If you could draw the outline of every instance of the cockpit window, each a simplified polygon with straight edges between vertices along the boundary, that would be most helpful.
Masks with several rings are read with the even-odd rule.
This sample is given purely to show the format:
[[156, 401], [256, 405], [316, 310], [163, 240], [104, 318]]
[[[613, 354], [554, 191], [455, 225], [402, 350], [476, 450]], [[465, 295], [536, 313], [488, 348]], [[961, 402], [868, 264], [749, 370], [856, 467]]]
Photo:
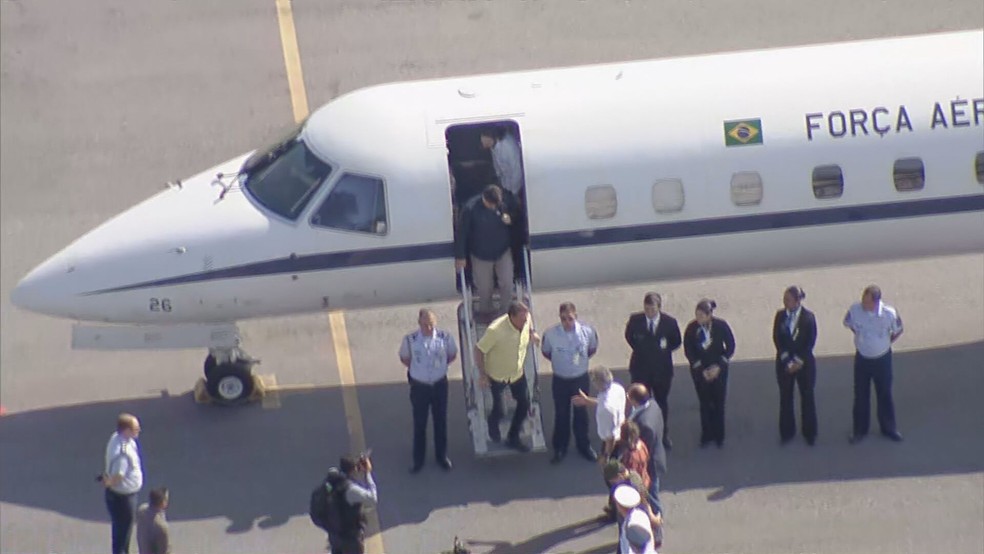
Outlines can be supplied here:
[[344, 173], [325, 200], [312, 217], [311, 223], [316, 226], [381, 235], [387, 233], [385, 193], [382, 180], [372, 177]]
[[282, 143], [250, 157], [242, 168], [244, 186], [257, 201], [272, 212], [291, 220], [296, 220], [316, 192], [332, 172], [332, 167], [315, 155], [295, 133], [293, 137]]

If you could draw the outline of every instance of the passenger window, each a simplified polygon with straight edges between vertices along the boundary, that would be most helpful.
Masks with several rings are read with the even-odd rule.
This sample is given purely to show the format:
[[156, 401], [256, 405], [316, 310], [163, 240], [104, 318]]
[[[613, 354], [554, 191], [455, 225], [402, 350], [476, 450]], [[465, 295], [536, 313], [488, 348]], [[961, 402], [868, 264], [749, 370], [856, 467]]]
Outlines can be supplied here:
[[984, 151], [976, 153], [975, 162], [976, 175], [978, 183], [984, 185]]
[[813, 191], [816, 199], [825, 199], [838, 198], [842, 196], [844, 184], [841, 168], [837, 165], [816, 166], [813, 171], [812, 180]]
[[672, 213], [681, 211], [684, 205], [685, 201], [683, 186], [681, 179], [662, 179], [656, 181], [653, 186], [652, 193], [652, 199], [654, 210], [658, 213]]
[[316, 226], [382, 235], [387, 233], [385, 195], [383, 181], [376, 178], [351, 174], [344, 174], [333, 188], [325, 200], [312, 217], [311, 223]]
[[609, 185], [588, 186], [585, 195], [585, 208], [588, 219], [605, 219], [614, 217], [617, 211], [617, 193], [613, 186]]
[[731, 182], [731, 194], [732, 202], [737, 206], [757, 205], [761, 203], [763, 195], [763, 184], [760, 174], [756, 172], [747, 171], [734, 173]]
[[893, 173], [894, 177], [895, 188], [900, 192], [922, 190], [924, 187], [925, 177], [923, 161], [919, 158], [903, 158], [895, 161]]

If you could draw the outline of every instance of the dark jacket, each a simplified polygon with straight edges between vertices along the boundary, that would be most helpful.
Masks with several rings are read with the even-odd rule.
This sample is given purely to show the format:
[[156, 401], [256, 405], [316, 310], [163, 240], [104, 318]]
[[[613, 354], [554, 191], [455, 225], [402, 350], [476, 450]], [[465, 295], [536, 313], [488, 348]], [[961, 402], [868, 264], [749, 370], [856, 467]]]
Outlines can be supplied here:
[[719, 366], [722, 371], [726, 371], [734, 354], [736, 345], [731, 328], [723, 319], [713, 317], [711, 323], [711, 344], [705, 349], [703, 345], [703, 335], [700, 331], [700, 326], [695, 319], [689, 323], [684, 333], [683, 341], [686, 356], [690, 364], [692, 371], [702, 371], [715, 364]]
[[817, 325], [815, 316], [812, 312], [801, 306], [799, 316], [792, 332], [788, 330], [786, 309], [777, 311], [774, 321], [773, 338], [776, 349], [776, 363], [784, 366], [795, 359], [803, 363], [804, 367], [811, 367], [816, 363], [813, 351], [817, 338]]
[[[669, 315], [661, 312], [655, 335], [650, 333], [648, 329], [648, 322], [644, 312], [639, 312], [631, 315], [626, 325], [625, 332], [625, 338], [632, 350], [629, 366], [630, 375], [642, 374], [646, 371], [668, 372], [672, 374], [673, 369], [672, 352], [681, 346], [681, 333], [676, 319]], [[661, 342], [665, 339], [665, 348], [661, 346]]]
[[662, 443], [663, 421], [661, 409], [655, 400], [650, 399], [648, 406], [629, 419], [640, 427], [640, 438], [649, 450], [650, 458], [650, 476], [664, 475], [667, 469], [665, 449]]
[[[468, 202], [463, 210], [455, 244], [455, 257], [459, 259], [467, 259], [469, 255], [485, 261], [496, 261], [511, 248], [512, 228], [515, 223], [515, 211], [509, 203], [505, 202], [494, 209], [487, 208], [479, 195]], [[504, 217], [507, 213], [511, 224], [504, 223]]]

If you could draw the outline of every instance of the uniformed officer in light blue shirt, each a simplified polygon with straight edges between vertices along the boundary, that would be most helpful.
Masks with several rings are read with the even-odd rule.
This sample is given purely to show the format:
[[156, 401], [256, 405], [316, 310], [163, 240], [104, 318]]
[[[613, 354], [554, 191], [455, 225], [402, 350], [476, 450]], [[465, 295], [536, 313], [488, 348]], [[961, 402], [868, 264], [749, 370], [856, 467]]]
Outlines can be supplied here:
[[[561, 323], [546, 330], [543, 337], [541, 349], [544, 356], [551, 361], [553, 369], [553, 397], [555, 405], [555, 422], [552, 442], [554, 453], [551, 463], [559, 463], [566, 455], [570, 439], [572, 403], [572, 397], [588, 392], [590, 385], [588, 370], [589, 360], [598, 350], [598, 334], [592, 327], [577, 320], [576, 308], [573, 303], [565, 302], [559, 308]], [[597, 454], [590, 445], [588, 434], [588, 415], [585, 407], [576, 405], [573, 409], [573, 432], [577, 448], [583, 457], [591, 461], [597, 460]]]
[[869, 430], [870, 414], [870, 382], [874, 381], [878, 406], [877, 410], [881, 433], [888, 438], [897, 442], [902, 441], [902, 435], [897, 431], [891, 390], [892, 380], [892, 345], [903, 332], [902, 320], [895, 309], [881, 301], [882, 294], [879, 286], [871, 285], [864, 289], [861, 301], [852, 305], [845, 316], [843, 324], [853, 331], [856, 350], [854, 362], [854, 385], [853, 432], [849, 441], [853, 444], [863, 439]]
[[448, 366], [456, 359], [458, 352], [453, 336], [447, 332], [436, 328], [437, 319], [433, 311], [422, 307], [418, 317], [419, 330], [410, 333], [404, 337], [399, 352], [400, 361], [408, 368], [408, 380], [410, 384], [410, 398], [412, 407], [414, 435], [413, 440], [413, 464], [410, 469], [411, 473], [420, 472], [424, 462], [426, 443], [426, 429], [429, 411], [433, 418], [436, 463], [449, 472], [453, 466], [447, 455], [447, 426]]

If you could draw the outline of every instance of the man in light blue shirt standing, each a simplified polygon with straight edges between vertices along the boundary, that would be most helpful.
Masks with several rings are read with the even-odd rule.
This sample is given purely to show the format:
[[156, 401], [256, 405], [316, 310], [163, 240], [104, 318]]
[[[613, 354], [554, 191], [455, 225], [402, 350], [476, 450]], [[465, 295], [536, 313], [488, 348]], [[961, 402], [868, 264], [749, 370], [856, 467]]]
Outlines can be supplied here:
[[410, 469], [410, 473], [418, 473], [424, 464], [428, 413], [433, 415], [435, 458], [437, 464], [447, 471], [452, 470], [452, 464], [447, 455], [447, 436], [448, 366], [456, 359], [458, 352], [453, 336], [448, 332], [436, 328], [437, 320], [434, 311], [424, 308], [419, 311], [418, 320], [419, 330], [404, 336], [399, 352], [400, 361], [407, 367], [413, 418], [413, 464]]
[[854, 369], [853, 432], [848, 442], [855, 444], [868, 434], [870, 418], [870, 383], [874, 381], [878, 406], [877, 411], [881, 434], [896, 442], [902, 441], [902, 435], [897, 431], [891, 390], [892, 380], [892, 345], [904, 331], [902, 321], [895, 309], [881, 301], [882, 292], [878, 286], [870, 285], [864, 289], [861, 301], [852, 305], [845, 316], [843, 324], [853, 331], [856, 350]]
[[[545, 330], [541, 347], [543, 355], [551, 362], [553, 369], [553, 396], [555, 407], [555, 422], [552, 442], [554, 453], [551, 463], [556, 464], [562, 461], [566, 455], [570, 440], [572, 408], [572, 398], [588, 391], [590, 387], [588, 372], [589, 360], [598, 350], [598, 334], [592, 327], [577, 320], [576, 308], [573, 303], [565, 302], [559, 308], [561, 323]], [[588, 416], [585, 406], [573, 406], [573, 432], [577, 448], [583, 457], [591, 461], [597, 461], [597, 453], [592, 449], [588, 436]]]

